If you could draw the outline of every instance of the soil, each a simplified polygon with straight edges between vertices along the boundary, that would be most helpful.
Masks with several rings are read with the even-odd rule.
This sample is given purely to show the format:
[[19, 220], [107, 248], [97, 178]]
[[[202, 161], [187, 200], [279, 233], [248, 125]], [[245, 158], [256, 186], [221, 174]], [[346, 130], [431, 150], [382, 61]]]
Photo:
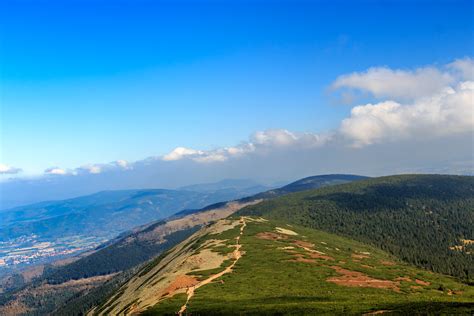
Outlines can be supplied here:
[[258, 233], [256, 236], [257, 238], [267, 240], [285, 240], [289, 238], [285, 235], [271, 232], [261, 232], [263, 233]]
[[397, 281], [401, 281], [412, 282], [411, 278], [407, 277], [407, 276], [403, 277], [398, 277], [393, 280]]
[[175, 291], [181, 289], [190, 287], [195, 285], [200, 282], [195, 278], [191, 276], [186, 275], [183, 275], [179, 276], [166, 288], [164, 292], [167, 293], [164, 295], [173, 296]]
[[295, 240], [293, 243], [298, 246], [304, 248], [313, 248], [315, 245], [312, 243], [304, 241], [299, 240]]
[[384, 280], [372, 278], [363, 273], [356, 271], [347, 270], [337, 266], [331, 266], [340, 276], [328, 278], [327, 281], [340, 285], [344, 286], [353, 287], [364, 287], [384, 289], [390, 289], [394, 291], [399, 292], [399, 282], [396, 282], [388, 280]]
[[380, 260], [380, 262], [382, 265], [389, 266], [394, 266], [395, 264], [394, 262], [385, 260]]
[[240, 243], [240, 239], [243, 234], [246, 224], [245, 219], [241, 216], [240, 222], [241, 226], [239, 235], [236, 238], [235, 249], [232, 253], [234, 260], [231, 265], [227, 267], [219, 273], [212, 275], [208, 278], [193, 285], [188, 288], [187, 292], [187, 299], [184, 305], [183, 304], [178, 312], [178, 315], [182, 315], [185, 313], [188, 304], [190, 300], [195, 294], [195, 290], [199, 288], [212, 282], [225, 274], [232, 272], [235, 265], [242, 256], [243, 254], [241, 250], [242, 245]]
[[415, 283], [416, 283], [423, 286], [427, 286], [431, 284], [430, 282], [417, 279], [416, 278]]

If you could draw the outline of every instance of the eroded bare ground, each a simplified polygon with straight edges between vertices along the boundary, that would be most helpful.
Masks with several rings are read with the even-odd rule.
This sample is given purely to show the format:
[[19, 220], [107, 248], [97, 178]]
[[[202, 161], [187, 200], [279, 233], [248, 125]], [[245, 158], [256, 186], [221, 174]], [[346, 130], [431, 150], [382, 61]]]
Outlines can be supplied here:
[[[138, 313], [159, 302], [180, 293], [187, 293], [189, 300], [192, 296], [194, 289], [209, 283], [222, 275], [231, 271], [234, 264], [241, 256], [239, 240], [240, 234], [236, 239], [236, 243], [227, 255], [213, 249], [217, 247], [227, 246], [228, 240], [213, 239], [212, 237], [241, 225], [241, 234], [245, 225], [245, 220], [235, 220], [221, 219], [212, 225], [205, 227], [174, 248], [160, 261], [155, 265], [145, 269], [140, 272], [123, 286], [118, 292], [117, 296], [110, 298], [105, 305], [109, 307], [101, 311], [100, 314], [107, 315]], [[227, 259], [234, 260], [232, 264], [219, 273], [201, 281], [191, 275], [200, 271], [219, 268]]]
[[328, 278], [327, 281], [340, 285], [352, 287], [367, 287], [372, 288], [391, 289], [397, 292], [400, 292], [399, 283], [398, 281], [384, 280], [376, 279], [369, 276], [361, 272], [344, 269], [338, 266], [331, 266], [340, 276]]
[[232, 254], [233, 256], [233, 261], [230, 266], [226, 267], [225, 269], [218, 273], [212, 275], [206, 279], [188, 288], [186, 293], [187, 297], [186, 303], [182, 306], [178, 312], [178, 315], [182, 315], [186, 310], [188, 304], [191, 298], [194, 296], [195, 290], [205, 285], [210, 283], [218, 278], [219, 278], [225, 274], [232, 272], [235, 265], [242, 256], [241, 248], [240, 239], [246, 226], [245, 218], [241, 216], [240, 222], [241, 226], [239, 235], [236, 237], [235, 248]]

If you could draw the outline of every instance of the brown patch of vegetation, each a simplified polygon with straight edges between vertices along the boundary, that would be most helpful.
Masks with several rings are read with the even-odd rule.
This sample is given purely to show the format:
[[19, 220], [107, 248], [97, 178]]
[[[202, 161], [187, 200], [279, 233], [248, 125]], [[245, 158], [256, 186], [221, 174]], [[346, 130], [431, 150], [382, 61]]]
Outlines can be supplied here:
[[199, 281], [195, 278], [191, 276], [186, 275], [182, 275], [177, 277], [176, 277], [174, 281], [166, 288], [164, 292], [165, 294], [163, 295], [173, 296], [174, 294], [177, 290], [186, 288], [186, 289], [199, 283]]
[[294, 236], [298, 235], [299, 234], [291, 230], [279, 227], [277, 227], [275, 228], [278, 233], [282, 233], [282, 234]]
[[411, 278], [407, 277], [407, 276], [403, 277], [398, 277], [393, 280], [397, 281], [401, 281], [412, 282]]
[[420, 290], [423, 288], [420, 286], [412, 286], [414, 285], [410, 286], [411, 289], [416, 290]]
[[380, 262], [382, 265], [389, 266], [394, 266], [395, 264], [394, 262], [385, 260], [380, 260]]
[[309, 255], [311, 258], [327, 260], [334, 261], [335, 259], [333, 257], [326, 255], [315, 252], [310, 252]]
[[305, 248], [313, 248], [314, 246], [314, 244], [309, 242], [299, 240], [295, 240], [293, 243], [298, 246]]
[[370, 256], [362, 254], [358, 254], [354, 253], [351, 256], [352, 258], [357, 259], [363, 259], [370, 258]]
[[430, 282], [417, 279], [415, 279], [415, 283], [416, 283], [423, 286], [429, 286], [431, 283]]
[[309, 259], [304, 257], [304, 255], [298, 253], [294, 255], [294, 259], [291, 259], [287, 261], [294, 262], [313, 263], [315, 263], [317, 262], [313, 259]]
[[315, 245], [309, 242], [298, 240], [294, 240], [293, 243], [308, 252], [310, 257], [314, 259], [318, 259], [329, 260], [334, 261], [335, 259], [333, 257], [329, 256], [322, 252], [312, 249], [311, 248], [315, 246]]
[[464, 251], [468, 254], [469, 254], [473, 253], [469, 251], [466, 251], [466, 246], [474, 245], [474, 240], [466, 239], [460, 239], [461, 245], [458, 245], [450, 246], [449, 249], [455, 251], [459, 251], [463, 252]]
[[261, 232], [256, 235], [257, 238], [267, 240], [285, 240], [289, 238], [285, 235], [272, 232]]
[[361, 267], [372, 269], [375, 267], [368, 265], [361, 265]]
[[474, 244], [474, 240], [466, 239], [460, 239], [460, 240], [463, 244], [464, 245], [469, 245]]
[[340, 285], [344, 286], [353, 287], [364, 287], [384, 289], [390, 289], [394, 291], [399, 292], [399, 283], [389, 280], [383, 280], [372, 278], [361, 272], [344, 269], [338, 266], [331, 266], [340, 276], [328, 278], [327, 281]]

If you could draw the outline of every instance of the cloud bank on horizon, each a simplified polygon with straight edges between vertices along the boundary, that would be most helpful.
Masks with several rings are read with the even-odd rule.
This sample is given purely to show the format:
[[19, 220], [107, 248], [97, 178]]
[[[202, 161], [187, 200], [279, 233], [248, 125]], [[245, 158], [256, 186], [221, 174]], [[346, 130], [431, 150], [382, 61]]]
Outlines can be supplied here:
[[[147, 158], [141, 161], [131, 162], [120, 160], [105, 164], [91, 164], [72, 169], [67, 169], [55, 166], [46, 169], [42, 177], [28, 180], [14, 179], [10, 180], [17, 186], [19, 182], [52, 183], [70, 183], [78, 189], [93, 177], [95, 182], [88, 186], [89, 190], [158, 186], [169, 187], [227, 177], [250, 177], [269, 180], [280, 180], [317, 173], [348, 172], [374, 175], [407, 172], [474, 173], [473, 151], [474, 115], [474, 59], [467, 57], [442, 66], [429, 66], [411, 70], [391, 69], [387, 67], [375, 67], [362, 72], [357, 72], [341, 75], [330, 86], [331, 90], [370, 98], [371, 102], [354, 106], [347, 117], [334, 129], [319, 133], [305, 133], [279, 129], [256, 131], [248, 140], [234, 146], [205, 150], [194, 148], [177, 147], [166, 155]], [[22, 170], [16, 167], [0, 165], [0, 174], [17, 174]], [[8, 189], [8, 183], [3, 183], [3, 187]]]
[[[396, 141], [425, 140], [439, 137], [460, 135], [474, 132], [474, 60], [467, 57], [455, 61], [442, 67], [429, 66], [412, 70], [395, 70], [385, 67], [375, 67], [360, 73], [353, 73], [340, 76], [332, 83], [331, 88], [335, 90], [345, 89], [362, 91], [376, 98], [380, 102], [358, 105], [352, 108], [350, 116], [342, 120], [338, 129], [319, 134], [294, 132], [284, 129], [275, 129], [255, 132], [249, 140], [235, 146], [206, 150], [178, 147], [164, 156], [148, 158], [144, 161], [157, 160], [168, 161], [191, 160], [197, 163], [217, 163], [255, 153], [264, 154], [271, 154], [272, 150], [291, 149], [320, 149], [331, 144], [361, 148], [380, 143], [388, 143]], [[45, 174], [74, 175], [85, 173], [96, 174], [113, 169], [132, 169], [133, 165], [141, 162], [130, 163], [122, 160], [107, 164], [97, 164], [82, 166], [73, 170], [62, 169], [55, 167], [46, 169]]]

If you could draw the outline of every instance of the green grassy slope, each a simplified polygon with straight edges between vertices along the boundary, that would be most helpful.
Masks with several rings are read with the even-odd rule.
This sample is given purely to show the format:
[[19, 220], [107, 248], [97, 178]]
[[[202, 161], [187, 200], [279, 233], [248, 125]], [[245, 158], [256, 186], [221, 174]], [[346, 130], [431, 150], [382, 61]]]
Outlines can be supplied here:
[[[292, 314], [296, 315], [311, 314], [359, 314], [382, 310], [405, 313], [432, 311], [450, 313], [471, 313], [474, 309], [474, 288], [449, 277], [420, 269], [399, 261], [382, 250], [333, 234], [276, 221], [259, 222], [247, 217], [240, 239], [242, 256], [230, 272], [197, 289], [189, 301], [185, 312], [193, 315], [232, 314]], [[208, 270], [194, 270], [186, 274], [202, 282], [232, 264], [235, 259], [231, 254], [235, 249], [236, 240], [243, 222], [231, 229], [219, 234], [207, 234], [195, 240], [186, 240], [196, 254], [203, 253], [208, 249], [228, 256], [219, 268]], [[156, 304], [145, 311], [143, 315], [154, 315], [175, 314], [187, 300], [186, 286], [157, 300]], [[153, 270], [149, 266], [147, 271], [139, 272], [150, 285], [158, 282], [165, 276], [159, 273], [167, 267], [151, 274], [151, 279], [146, 273]], [[128, 292], [129, 302], [121, 312], [127, 314], [134, 311], [134, 304], [140, 301], [140, 295], [133, 299]], [[209, 246], [208, 240], [224, 240], [224, 245]], [[122, 298], [119, 293], [109, 302], [117, 306]], [[278, 232], [278, 227], [290, 230], [298, 235]], [[154, 291], [160, 294], [160, 287], [155, 287]], [[101, 311], [108, 310], [106, 304]], [[127, 293], [125, 286], [121, 291]]]
[[[334, 186], [291, 194], [242, 209], [238, 214], [260, 216], [281, 220], [342, 235], [374, 245], [395, 255], [402, 260], [433, 271], [453, 275], [471, 282], [474, 278], [474, 245], [464, 244], [462, 240], [474, 240], [474, 177], [427, 175], [406, 175], [375, 178]], [[454, 246], [463, 246], [454, 250]]]

